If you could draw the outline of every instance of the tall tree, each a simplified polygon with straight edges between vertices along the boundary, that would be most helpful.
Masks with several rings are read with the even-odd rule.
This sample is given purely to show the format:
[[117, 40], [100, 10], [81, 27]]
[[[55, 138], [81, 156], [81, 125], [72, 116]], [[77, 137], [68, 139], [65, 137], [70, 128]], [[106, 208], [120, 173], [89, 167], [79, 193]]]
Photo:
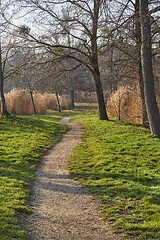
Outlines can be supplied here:
[[144, 88], [146, 105], [148, 117], [151, 133], [157, 137], [160, 138], [160, 116], [156, 100], [156, 99], [153, 70], [152, 59], [152, 52], [151, 31], [151, 25], [149, 11], [148, 4], [148, 0], [139, 0], [140, 15], [141, 27], [142, 44], [141, 47], [141, 57], [143, 74], [144, 82]]
[[2, 53], [1, 42], [1, 38], [0, 41], [0, 90], [1, 106], [1, 112], [2, 116], [9, 116], [9, 114], [7, 110], [5, 98], [4, 93], [4, 75], [2, 63]]
[[144, 88], [144, 84], [142, 70], [141, 52], [141, 29], [140, 22], [139, 5], [139, 0], [135, 0], [135, 18], [134, 16], [135, 24], [135, 29], [136, 45], [138, 54], [138, 68], [139, 80], [140, 90], [142, 105], [142, 125], [145, 127], [149, 126], [148, 125], [148, 119], [146, 106], [145, 99]]
[[[1, 106], [1, 112], [2, 116], [8, 116], [10, 115], [7, 110], [5, 98], [4, 91], [4, 70], [5, 60], [3, 65], [2, 56], [2, 34], [4, 31], [6, 27], [6, 23], [3, 20], [3, 12], [5, 8], [6, 7], [2, 6], [1, 0], [0, 1], [0, 8], [2, 12], [1, 11], [0, 24], [0, 90]], [[8, 54], [8, 49], [7, 52]]]
[[[89, 0], [71, 1], [60, 1], [54, 2], [54, 4], [49, 1], [41, 1], [25, 0], [22, 2], [26, 2], [26, 8], [29, 2], [35, 11], [40, 11], [42, 14], [37, 14], [40, 18], [43, 14], [43, 21], [41, 18], [40, 21], [43, 29], [44, 26], [43, 23], [48, 20], [53, 27], [54, 24], [54, 28], [52, 27], [53, 32], [51, 32], [50, 36], [45, 36], [37, 37], [31, 33], [27, 34], [28, 40], [32, 41], [36, 41], [37, 43], [47, 47], [51, 52], [67, 59], [68, 58], [74, 59], [77, 63], [83, 65], [89, 69], [92, 74], [94, 80], [99, 110], [99, 116], [101, 120], [108, 120], [104, 98], [101, 80], [101, 76], [99, 66], [99, 49], [103, 48], [101, 39], [102, 39], [99, 29], [106, 23], [105, 12], [105, 1], [101, 0], [87, 1]], [[44, 16], [48, 16], [44, 19]], [[36, 21], [39, 18], [37, 16]], [[70, 41], [68, 42], [68, 36]], [[51, 31], [51, 27], [49, 30]]]

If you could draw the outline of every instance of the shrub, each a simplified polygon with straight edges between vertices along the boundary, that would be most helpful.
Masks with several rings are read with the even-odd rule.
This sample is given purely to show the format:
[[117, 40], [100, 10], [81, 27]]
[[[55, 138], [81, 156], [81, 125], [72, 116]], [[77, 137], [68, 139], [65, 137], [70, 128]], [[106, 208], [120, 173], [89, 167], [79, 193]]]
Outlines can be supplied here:
[[107, 108], [111, 115], [119, 119], [124, 120], [138, 124], [142, 124], [142, 106], [141, 99], [139, 91], [128, 87], [121, 87], [115, 92], [114, 92], [111, 94], [107, 103]]
[[70, 99], [68, 95], [63, 95], [61, 99], [61, 109], [64, 110], [70, 109]]
[[[25, 115], [29, 115], [34, 113], [33, 105], [31, 99], [30, 93], [26, 90], [22, 89], [13, 89], [13, 90], [5, 95], [6, 97], [6, 103], [8, 111], [12, 114], [18, 114]], [[33, 97], [35, 105], [36, 111], [36, 113], [46, 113], [47, 110], [58, 110], [57, 102], [55, 94], [47, 93], [41, 94], [43, 93], [33, 92]], [[62, 98], [60, 98], [61, 103], [62, 102]]]
[[28, 92], [25, 90], [13, 89], [13, 90], [5, 95], [6, 97], [6, 103], [8, 111], [12, 114], [31, 114], [33, 113], [33, 109], [30, 96]]

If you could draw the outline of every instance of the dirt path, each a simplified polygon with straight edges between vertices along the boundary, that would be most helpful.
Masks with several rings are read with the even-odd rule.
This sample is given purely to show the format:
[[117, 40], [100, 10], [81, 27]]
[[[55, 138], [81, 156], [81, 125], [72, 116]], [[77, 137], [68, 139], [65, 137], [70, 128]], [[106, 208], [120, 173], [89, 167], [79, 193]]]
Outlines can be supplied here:
[[27, 230], [28, 234], [27, 240], [101, 240], [111, 240], [124, 239], [121, 237], [113, 234], [110, 227], [101, 220], [100, 214], [97, 210], [97, 203], [91, 196], [86, 193], [88, 192], [75, 181], [70, 179], [66, 167], [66, 162], [75, 147], [81, 140], [82, 130], [78, 124], [68, 123], [70, 117], [67, 117], [60, 121], [66, 123], [70, 130], [64, 135], [59, 143], [53, 146], [51, 150], [43, 157], [42, 162], [36, 173], [36, 179], [33, 188], [30, 205], [33, 210], [33, 213], [23, 219], [23, 224]]

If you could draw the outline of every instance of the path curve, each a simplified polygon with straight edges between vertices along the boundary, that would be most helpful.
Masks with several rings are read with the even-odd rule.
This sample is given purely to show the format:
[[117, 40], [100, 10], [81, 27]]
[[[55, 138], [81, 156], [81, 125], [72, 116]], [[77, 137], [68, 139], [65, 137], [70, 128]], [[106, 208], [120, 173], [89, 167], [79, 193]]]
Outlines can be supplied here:
[[63, 135], [61, 141], [53, 146], [42, 159], [41, 163], [36, 173], [36, 177], [31, 196], [30, 203], [33, 213], [24, 217], [23, 224], [28, 233], [27, 240], [117, 240], [123, 239], [122, 236], [113, 234], [111, 227], [102, 221], [101, 216], [97, 209], [99, 204], [88, 194], [86, 189], [82, 188], [77, 182], [69, 178], [66, 168], [66, 162], [75, 147], [81, 140], [82, 129], [78, 124], [68, 123], [71, 117], [71, 116], [62, 119], [61, 122], [67, 125], [69, 129], [67, 133]]

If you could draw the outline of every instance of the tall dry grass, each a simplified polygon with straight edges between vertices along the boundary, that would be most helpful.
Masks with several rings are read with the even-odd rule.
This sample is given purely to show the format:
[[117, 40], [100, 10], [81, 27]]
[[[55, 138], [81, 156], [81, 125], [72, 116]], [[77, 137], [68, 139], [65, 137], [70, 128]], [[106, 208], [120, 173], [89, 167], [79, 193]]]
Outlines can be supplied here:
[[[14, 89], [10, 92], [5, 94], [6, 100], [7, 109], [11, 114], [18, 115], [30, 115], [34, 113], [34, 110], [32, 102], [30, 92], [24, 89]], [[58, 110], [58, 105], [56, 95], [51, 93], [44, 93], [44, 94], [36, 92], [33, 92], [33, 97], [35, 105], [36, 113], [40, 113], [41, 114], [46, 113], [47, 110]], [[79, 93], [75, 93], [75, 101], [82, 102], [95, 102], [96, 98], [95, 93], [89, 93], [81, 91]], [[70, 96], [68, 95], [62, 95], [64, 96], [59, 96], [60, 106], [61, 104], [61, 109], [64, 110], [70, 109]]]
[[60, 102], [61, 108], [62, 110], [66, 110], [70, 109], [70, 96], [66, 95], [63, 95], [61, 98]]
[[[34, 112], [33, 103], [32, 105], [31, 97], [30, 93], [26, 90], [20, 89], [13, 89], [12, 91], [6, 94], [5, 93], [7, 109], [11, 114], [28, 115], [33, 114]], [[47, 110], [58, 110], [58, 106], [57, 101], [55, 94], [47, 93], [44, 94], [36, 92], [33, 92], [33, 97], [35, 105], [36, 111], [36, 113], [42, 113], [40, 114], [46, 113]], [[68, 109], [66, 108], [69, 107], [64, 104], [68, 104], [66, 100], [61, 97], [60, 98], [60, 102], [63, 108]]]
[[119, 119], [138, 124], [142, 124], [142, 106], [140, 94], [138, 90], [136, 89], [130, 88], [126, 86], [125, 87], [121, 87], [115, 92], [111, 94], [108, 100], [107, 104], [107, 108], [110, 114], [115, 117]]

